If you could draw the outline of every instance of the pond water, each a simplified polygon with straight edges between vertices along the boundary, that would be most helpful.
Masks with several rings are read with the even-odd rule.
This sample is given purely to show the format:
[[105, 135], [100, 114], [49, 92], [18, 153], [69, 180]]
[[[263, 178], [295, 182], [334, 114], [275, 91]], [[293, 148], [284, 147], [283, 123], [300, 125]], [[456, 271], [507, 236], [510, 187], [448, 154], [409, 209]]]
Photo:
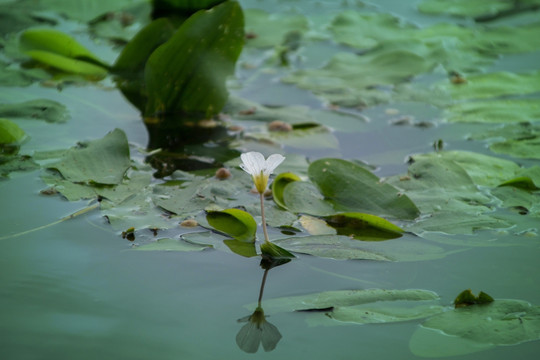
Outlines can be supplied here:
[[[244, 324], [238, 321], [254, 312], [264, 271], [259, 265], [260, 257], [248, 258], [210, 248], [199, 251], [134, 251], [134, 247], [156, 241], [149, 229], [137, 229], [134, 243], [122, 238], [121, 230], [113, 228], [97, 209], [47, 227], [92, 203], [88, 200], [68, 201], [61, 196], [45, 196], [39, 192], [49, 187], [42, 179], [43, 169], [12, 173], [0, 182], [0, 250], [0, 351], [2, 359], [291, 359], [417, 359], [435, 354], [456, 354], [456, 359], [533, 359], [540, 351], [540, 341], [527, 341], [511, 345], [465, 343], [460, 337], [436, 331], [441, 337], [421, 338], [423, 352], [410, 344], [425, 318], [364, 324], [328, 320], [328, 312], [275, 311], [272, 299], [339, 290], [374, 289], [402, 290], [421, 289], [436, 293], [440, 299], [435, 303], [449, 312], [458, 293], [469, 288], [476, 294], [483, 290], [497, 300], [514, 299], [540, 306], [538, 281], [540, 246], [538, 234], [540, 207], [538, 188], [529, 191], [528, 215], [521, 215], [492, 203], [492, 210], [511, 222], [506, 228], [483, 227], [472, 234], [457, 231], [448, 235], [434, 230], [421, 237], [408, 230], [404, 237], [384, 242], [385, 250], [409, 254], [400, 261], [339, 260], [296, 253], [297, 258], [268, 272], [262, 306], [282, 337], [273, 351], [248, 354], [238, 347], [236, 337]], [[279, 67], [273, 47], [245, 46], [236, 67], [236, 78], [228, 82], [231, 95], [272, 107], [302, 105], [312, 111], [336, 109], [344, 121], [317, 119], [331, 130], [320, 137], [287, 139], [275, 148], [247, 141], [234, 149], [280, 152], [286, 156], [300, 155], [312, 161], [328, 156], [369, 163], [376, 175], [383, 178], [407, 174], [409, 155], [435, 152], [433, 144], [442, 139], [445, 150], [467, 151], [509, 160], [527, 168], [540, 165], [538, 153], [519, 158], [507, 153], [496, 153], [488, 147], [499, 138], [482, 139], [479, 135], [503, 127], [505, 123], [449, 121], [448, 106], [396, 91], [390, 100], [365, 107], [343, 105], [352, 98], [338, 99], [331, 89], [302, 88], [301, 81], [280, 81], [300, 70], [311, 70], [323, 66], [338, 52], [361, 53], [359, 48], [335, 39], [328, 27], [334, 17], [345, 11], [398, 16], [401, 22], [424, 28], [447, 22], [475, 28], [474, 20], [442, 14], [423, 14], [417, 10], [418, 1], [343, 1], [239, 1], [244, 9], [265, 9], [280, 27], [290, 26], [278, 20], [288, 15], [303, 16], [306, 22], [303, 36], [308, 40], [290, 54], [290, 67]], [[65, 83], [60, 90], [37, 82], [29, 86], [0, 86], [0, 104], [39, 99], [54, 100], [66, 106], [71, 116], [66, 123], [52, 123], [26, 118], [13, 119], [29, 136], [19, 152], [33, 156], [39, 152], [73, 147], [78, 141], [98, 139], [117, 127], [126, 132], [133, 160], [143, 162], [148, 135], [139, 110], [130, 104], [109, 78], [99, 82]], [[54, 4], [50, 11], [42, 13], [58, 22], [57, 29], [67, 32], [107, 62], [112, 62], [122, 49], [102, 38], [92, 39], [84, 22], [60, 17]], [[502, 54], [469, 75], [505, 71], [522, 72], [538, 71], [539, 44], [534, 50]], [[430, 70], [403, 80], [415, 89], [447, 79], [447, 72], [436, 66]], [[521, 324], [513, 332], [525, 331], [535, 339], [540, 337], [539, 313], [507, 318]], [[495, 21], [487, 26], [519, 26], [537, 23], [540, 13], [532, 11]], [[263, 121], [242, 117], [230, 120], [256, 134]], [[369, 35], [381, 43], [396, 35], [395, 29], [380, 28], [391, 35]], [[176, 227], [162, 233], [176, 239], [190, 229]], [[538, 88], [515, 98], [527, 97], [538, 101], [540, 92]], [[399, 241], [418, 246], [418, 250], [399, 248]], [[486, 195], [491, 187], [480, 183], [477, 191]], [[334, 75], [307, 73], [308, 77], [330, 78]], [[285, 236], [276, 229], [270, 229], [273, 239]], [[11, 58], [6, 44], [0, 60]], [[531, 112], [530, 121], [539, 123], [538, 113]], [[362, 24], [352, 24], [351, 32], [359, 32]], [[449, 199], [442, 194], [441, 207]]]

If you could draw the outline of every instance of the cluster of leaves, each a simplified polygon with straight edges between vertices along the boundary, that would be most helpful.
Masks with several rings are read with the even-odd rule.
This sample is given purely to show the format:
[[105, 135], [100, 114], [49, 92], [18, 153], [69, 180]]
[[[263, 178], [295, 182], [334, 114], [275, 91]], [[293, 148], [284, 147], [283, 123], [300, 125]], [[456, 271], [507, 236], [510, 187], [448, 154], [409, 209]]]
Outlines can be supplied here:
[[[65, 78], [75, 75], [90, 80], [99, 80], [112, 73], [117, 75], [118, 86], [135, 105], [147, 116], [181, 115], [190, 116], [211, 116], [220, 112], [228, 95], [224, 80], [233, 73], [235, 63], [241, 51], [244, 39], [242, 10], [236, 1], [226, 1], [208, 11], [194, 11], [210, 4], [191, 5], [189, 9], [194, 14], [185, 18], [161, 18], [149, 23], [130, 40], [114, 64], [110, 65], [100, 59], [74, 38], [55, 29], [29, 29], [20, 34], [17, 46], [11, 45], [15, 58], [31, 59], [37, 68], [44, 68], [54, 75]], [[33, 75], [40, 80], [44, 77], [42, 72], [36, 74], [25, 71], [14, 71], [5, 64], [0, 69], [5, 69], [2, 82], [11, 85], [28, 85]], [[60, 13], [70, 12], [68, 6]], [[183, 6], [172, 2], [169, 6]], [[99, 8], [94, 14], [101, 14]], [[107, 4], [109, 11], [114, 8]]]

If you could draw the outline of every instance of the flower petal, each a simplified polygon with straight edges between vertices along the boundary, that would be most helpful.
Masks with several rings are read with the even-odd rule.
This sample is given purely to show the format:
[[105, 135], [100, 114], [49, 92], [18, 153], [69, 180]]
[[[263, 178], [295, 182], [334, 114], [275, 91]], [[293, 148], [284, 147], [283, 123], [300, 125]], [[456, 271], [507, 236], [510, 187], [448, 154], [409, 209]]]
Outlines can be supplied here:
[[270, 175], [285, 159], [285, 157], [279, 154], [271, 154], [266, 161], [266, 165], [264, 171], [264, 173]]
[[253, 176], [258, 175], [264, 170], [265, 166], [265, 161], [264, 157], [261, 153], [257, 152], [249, 152], [241, 154], [241, 159], [243, 163], [239, 165], [242, 169]]

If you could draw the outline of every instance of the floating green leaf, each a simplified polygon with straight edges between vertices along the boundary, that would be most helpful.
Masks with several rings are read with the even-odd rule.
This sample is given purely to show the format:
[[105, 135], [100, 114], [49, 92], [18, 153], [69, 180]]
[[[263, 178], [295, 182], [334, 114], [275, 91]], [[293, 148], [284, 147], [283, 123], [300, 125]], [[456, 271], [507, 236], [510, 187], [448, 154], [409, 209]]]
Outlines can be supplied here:
[[257, 224], [250, 214], [240, 209], [228, 209], [221, 211], [211, 211], [207, 213], [206, 218], [209, 224], [215, 229], [233, 237], [234, 238], [239, 241], [251, 243], [255, 241], [255, 236], [257, 228]]
[[392, 259], [373, 251], [363, 249], [361, 243], [356, 240], [352, 240], [348, 236], [332, 235], [314, 235], [312, 236], [299, 236], [282, 239], [274, 240], [273, 243], [292, 252], [302, 253], [320, 257], [344, 260], [360, 259], [365, 260], [388, 261]]
[[465, 17], [474, 17], [480, 15], [492, 14], [512, 8], [513, 4], [512, 2], [497, 0], [477, 0], [473, 1], [463, 0], [423, 0], [418, 6], [418, 8], [421, 12], [429, 14], [447, 14]]
[[236, 1], [227, 1], [207, 11], [202, 10], [189, 17], [169, 40], [154, 51], [146, 63], [145, 78], [148, 94], [148, 101], [145, 113], [149, 116], [160, 114], [200, 114], [213, 115], [220, 111], [228, 96], [225, 86], [225, 78], [233, 73], [235, 63], [241, 51], [244, 39], [242, 10]]
[[410, 43], [392, 42], [381, 46], [381, 47], [362, 55], [357, 55], [349, 53], [338, 53], [322, 69], [310, 69], [298, 71], [282, 79], [285, 83], [293, 83], [301, 88], [309, 90], [328, 99], [331, 103], [351, 107], [364, 106], [388, 101], [389, 95], [383, 91], [374, 87], [387, 85], [391, 86], [406, 81], [411, 77], [431, 70], [437, 64], [430, 59], [430, 50], [420, 42]]
[[465, 102], [456, 104], [448, 107], [446, 111], [448, 120], [454, 122], [485, 123], [506, 123], [533, 122], [540, 118], [540, 102], [536, 99], [491, 99], [493, 100]]
[[448, 80], [435, 86], [436, 91], [440, 91], [449, 94], [453, 100], [462, 100], [481, 99], [505, 96], [532, 94], [540, 91], [540, 71], [525, 73], [499, 72], [486, 74], [472, 75], [467, 77], [467, 82], [463, 84], [454, 84]]
[[49, 168], [57, 169], [65, 179], [71, 182], [92, 183], [112, 185], [121, 183], [125, 173], [130, 166], [129, 149], [125, 133], [122, 130], [116, 129], [111, 132], [101, 139], [80, 143], [78, 147], [71, 148], [62, 156], [61, 160], [53, 164], [49, 165]]
[[297, 213], [301, 213], [319, 216], [322, 216], [334, 214], [338, 212], [331, 203], [325, 200], [315, 185], [309, 182], [299, 181], [295, 181], [288, 184], [284, 187], [283, 196], [285, 207], [287, 210]]
[[337, 234], [349, 236], [358, 240], [377, 241], [392, 239], [402, 237], [403, 229], [378, 216], [368, 214], [353, 212], [347, 213], [340, 213], [324, 217], [328, 224], [337, 230]]
[[294, 31], [304, 32], [308, 30], [308, 19], [302, 15], [282, 14], [270, 14], [264, 10], [254, 9], [245, 9], [246, 25], [246, 33], [250, 35], [246, 41], [246, 45], [260, 48], [278, 46], [282, 43], [287, 33]]
[[[99, 16], [110, 12], [121, 11], [131, 6], [138, 4], [143, 4], [147, 2], [146, 0], [110, 0], [106, 1], [100, 0], [79, 0], [75, 2], [68, 0], [41, 0], [38, 4], [42, 9], [53, 11], [63, 14], [72, 19], [78, 20], [83, 22], [87, 22], [94, 19]], [[22, 2], [28, 3], [25, 6], [35, 6], [35, 2], [24, 0]]]
[[337, 15], [330, 26], [332, 32], [335, 40], [341, 43], [362, 49], [371, 49], [384, 42], [391, 40], [401, 39], [406, 37], [410, 30], [416, 29], [416, 27], [404, 23], [397, 18], [389, 14], [371, 13], [362, 13], [355, 11], [346, 11]]
[[25, 137], [25, 132], [15, 123], [7, 119], [0, 118], [0, 145], [16, 143]]
[[462, 307], [436, 315], [426, 320], [418, 330], [413, 335], [410, 341], [410, 349], [415, 355], [429, 358], [460, 355], [484, 350], [497, 345], [511, 345], [540, 339], [540, 308], [519, 300], [496, 300], [488, 304]]
[[319, 188], [326, 201], [334, 206], [337, 211], [356, 212], [363, 212], [403, 219], [415, 219], [419, 214], [419, 210], [407, 196], [402, 194], [394, 187], [386, 183], [381, 183], [379, 178], [361, 166], [345, 160], [327, 158], [314, 161], [310, 166], [308, 172], [309, 177]]

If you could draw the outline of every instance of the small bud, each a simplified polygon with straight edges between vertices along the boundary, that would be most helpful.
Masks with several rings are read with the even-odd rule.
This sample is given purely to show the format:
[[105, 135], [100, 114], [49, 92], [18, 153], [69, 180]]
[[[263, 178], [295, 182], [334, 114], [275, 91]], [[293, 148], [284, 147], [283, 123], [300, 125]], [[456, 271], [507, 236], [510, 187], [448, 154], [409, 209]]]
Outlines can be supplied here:
[[280, 132], [289, 132], [293, 130], [292, 126], [289, 124], [279, 120], [276, 120], [269, 123], [268, 126], [269, 131]]
[[217, 170], [215, 174], [215, 177], [220, 180], [224, 180], [230, 178], [231, 176], [231, 172], [226, 168], [222, 167]]
[[192, 228], [198, 226], [198, 222], [196, 220], [192, 219], [186, 219], [180, 223], [180, 226], [188, 228]]

